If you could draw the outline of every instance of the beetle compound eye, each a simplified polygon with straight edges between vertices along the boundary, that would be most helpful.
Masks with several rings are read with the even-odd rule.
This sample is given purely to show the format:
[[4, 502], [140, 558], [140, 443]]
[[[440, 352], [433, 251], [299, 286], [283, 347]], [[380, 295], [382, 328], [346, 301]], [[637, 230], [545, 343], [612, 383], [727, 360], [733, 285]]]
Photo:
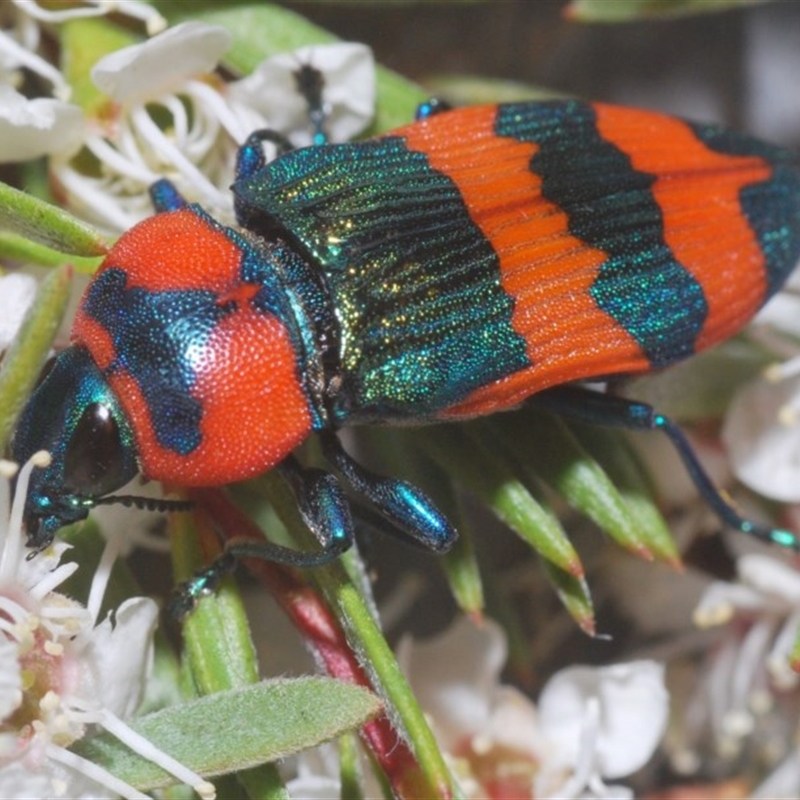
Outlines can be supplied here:
[[101, 403], [93, 403], [86, 408], [76, 426], [65, 452], [64, 469], [65, 485], [69, 490], [80, 494], [101, 495], [114, 490], [127, 481], [127, 462], [118, 424], [108, 406]]

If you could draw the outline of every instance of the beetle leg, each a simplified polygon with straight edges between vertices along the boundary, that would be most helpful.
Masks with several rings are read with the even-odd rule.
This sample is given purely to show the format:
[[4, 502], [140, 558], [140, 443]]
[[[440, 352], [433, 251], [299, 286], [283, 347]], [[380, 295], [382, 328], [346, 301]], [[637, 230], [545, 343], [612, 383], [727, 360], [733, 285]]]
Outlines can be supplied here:
[[249, 178], [263, 168], [267, 164], [262, 144], [266, 141], [276, 145], [278, 157], [286, 154], [295, 148], [286, 136], [272, 129], [259, 129], [250, 134], [237, 153], [235, 172], [235, 180], [239, 181]]
[[149, 187], [150, 198], [156, 212], [159, 213], [178, 210], [186, 206], [187, 202], [180, 193], [172, 182], [167, 179], [159, 179]]
[[298, 554], [299, 560], [294, 563], [299, 566], [313, 566], [331, 561], [351, 547], [354, 537], [354, 529], [349, 504], [336, 478], [324, 470], [302, 466], [291, 454], [279, 466], [279, 470], [289, 483], [296, 497], [302, 518], [324, 549], [317, 553], [306, 552]]
[[589, 423], [638, 431], [660, 430], [667, 436], [683, 462], [687, 472], [701, 495], [710, 507], [726, 525], [767, 542], [800, 550], [800, 540], [790, 531], [757, 523], [742, 516], [728, 497], [716, 487], [702, 466], [685, 436], [675, 423], [648, 404], [577, 387], [566, 386], [552, 388], [531, 397], [528, 402], [534, 406], [544, 408], [556, 414]]
[[329, 142], [325, 127], [326, 114], [323, 99], [324, 77], [320, 70], [308, 64], [302, 64], [294, 73], [295, 82], [298, 91], [306, 101], [313, 134], [313, 144], [318, 146]]
[[231, 572], [241, 558], [252, 558], [302, 568], [322, 566], [334, 560], [353, 545], [354, 529], [348, 502], [336, 478], [323, 470], [303, 467], [290, 455], [277, 467], [292, 488], [303, 520], [321, 544], [323, 549], [316, 551], [299, 551], [270, 542], [234, 538], [227, 541], [221, 555], [189, 580], [176, 587], [167, 610], [174, 619], [181, 619], [193, 610], [201, 596], [215, 591], [223, 577]]
[[433, 97], [428, 100], [418, 105], [415, 114], [415, 121], [423, 121], [441, 112], [451, 110], [452, 106], [441, 98]]
[[342, 474], [356, 491], [368, 499], [384, 517], [415, 541], [436, 552], [446, 552], [456, 540], [457, 533], [444, 516], [423, 492], [407, 482], [378, 475], [362, 466], [346, 453], [335, 434], [323, 431], [320, 436], [324, 455]]

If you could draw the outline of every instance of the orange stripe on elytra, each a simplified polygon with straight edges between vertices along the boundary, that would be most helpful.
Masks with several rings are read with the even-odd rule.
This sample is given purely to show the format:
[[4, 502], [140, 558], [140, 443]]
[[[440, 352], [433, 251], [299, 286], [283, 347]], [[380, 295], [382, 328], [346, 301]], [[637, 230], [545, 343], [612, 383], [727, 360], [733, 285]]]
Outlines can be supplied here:
[[511, 326], [527, 341], [527, 355], [534, 365], [478, 390], [446, 412], [447, 416], [477, 415], [511, 405], [546, 387], [584, 377], [648, 369], [649, 363], [634, 339], [595, 303], [589, 292], [607, 255], [569, 234], [567, 214], [541, 195], [541, 179], [529, 165], [538, 145], [494, 134], [497, 106], [484, 106], [442, 115], [398, 131], [410, 149], [425, 153], [431, 166], [451, 178], [459, 189], [471, 218], [498, 254], [501, 286], [514, 301]]
[[730, 336], [761, 307], [767, 288], [765, 259], [756, 237], [741, 209], [739, 194], [743, 187], [769, 179], [772, 170], [758, 157], [721, 154], [709, 149], [684, 121], [656, 113], [594, 104], [599, 134], [628, 154], [635, 169], [656, 176], [652, 192], [663, 213], [664, 239], [678, 261], [696, 278], [703, 288], [709, 312], [694, 348], [701, 350]]

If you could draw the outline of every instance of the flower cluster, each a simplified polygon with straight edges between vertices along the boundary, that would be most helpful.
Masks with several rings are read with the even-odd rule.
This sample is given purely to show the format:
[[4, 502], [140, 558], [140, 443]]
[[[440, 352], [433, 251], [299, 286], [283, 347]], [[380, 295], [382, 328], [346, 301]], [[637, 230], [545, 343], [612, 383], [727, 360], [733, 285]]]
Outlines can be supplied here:
[[[48, 14], [32, 1], [14, 0], [21, 32], [0, 37], [0, 52], [8, 69], [23, 67], [35, 69], [53, 85], [55, 97], [27, 99], [0, 76], [0, 135], [4, 142], [3, 161], [22, 161], [41, 155], [51, 155], [51, 171], [73, 212], [118, 235], [152, 212], [148, 189], [158, 178], [170, 177], [189, 200], [200, 201], [213, 215], [230, 222], [233, 214], [230, 192], [236, 149], [253, 129], [269, 128], [296, 135], [297, 144], [307, 143], [307, 112], [294, 77], [300, 65], [311, 64], [326, 75], [326, 119], [329, 133], [338, 140], [350, 138], [369, 124], [374, 104], [375, 82], [371, 52], [365, 46], [348, 44], [304, 48], [263, 61], [251, 74], [240, 80], [224, 82], [214, 74], [221, 58], [232, 44], [231, 34], [223, 28], [196, 22], [181, 23], [146, 41], [112, 52], [95, 63], [90, 78], [105, 100], [85, 108], [66, 102], [71, 92], [63, 74], [35, 54], [37, 22], [53, 23], [102, 9], [81, 8]], [[164, 21], [142, 4], [130, 2], [118, 4], [117, 11], [145, 16], [150, 32], [162, 29]], [[97, 169], [86, 171], [86, 159], [76, 156], [89, 152]], [[30, 41], [26, 45], [14, 44], [26, 34]], [[23, 49], [31, 58], [22, 59]]]
[[[696, 775], [707, 751], [729, 766], [750, 749], [758, 749], [759, 779], [752, 781], [754, 798], [800, 794], [800, 751], [789, 743], [797, 737], [800, 702], [797, 676], [789, 667], [800, 616], [800, 578], [794, 564], [757, 552], [739, 557], [737, 581], [709, 583], [695, 614], [696, 625], [717, 637], [700, 663], [688, 702], [670, 704], [668, 663], [634, 655], [606, 667], [566, 666], [547, 680], [535, 702], [500, 678], [507, 658], [505, 633], [491, 621], [478, 626], [463, 617], [431, 643], [402, 639], [396, 656], [427, 716], [449, 769], [465, 796], [473, 798], [631, 798], [633, 775], [652, 759], [665, 737], [670, 710], [676, 715], [667, 745], [675, 771]], [[325, 75], [325, 129], [333, 141], [345, 141], [366, 129], [375, 109], [375, 70], [369, 49], [359, 44], [306, 47], [266, 59], [245, 76], [234, 80], [219, 69], [234, 40], [226, 28], [193, 21], [169, 27], [153, 6], [133, 0], [88, 0], [78, 5], [11, 0], [0, 11], [0, 161], [18, 163], [46, 155], [53, 192], [75, 214], [115, 236], [151, 213], [149, 186], [167, 176], [188, 200], [198, 202], [224, 224], [234, 219], [230, 187], [238, 147], [255, 128], [274, 129], [299, 146], [313, 142], [314, 126], [297, 84], [299, 68], [309, 64]], [[16, 474], [13, 503], [11, 477], [17, 465], [0, 464], [0, 796], [143, 796], [140, 791], [74, 751], [73, 745], [104, 730], [208, 799], [215, 791], [209, 783], [142, 738], [130, 727], [149, 680], [158, 607], [148, 598], [132, 596], [102, 620], [100, 610], [115, 558], [134, 542], [131, 536], [109, 538], [85, 606], [56, 591], [78, 567], [64, 559], [69, 546], [58, 542], [31, 561], [26, 558], [21, 520], [28, 477], [48, 456], [39, 453]], [[714, 443], [722, 473], [728, 471], [728, 455], [736, 477], [763, 496], [800, 507], [800, 391], [796, 284], [762, 313], [753, 337], [783, 361], [737, 394], [723, 432], [727, 455]], [[143, 27], [148, 37], [100, 57], [88, 73], [92, 90], [80, 94], [54, 60], [46, 39], [64, 23], [111, 12], [125, 16], [127, 28]], [[331, 745], [296, 758], [287, 787], [293, 797], [339, 797], [342, 790], [336, 751]], [[8, 347], [34, 297], [35, 281], [17, 271], [0, 276], [0, 353]], [[695, 536], [700, 523], [684, 515]], [[366, 778], [367, 796], [379, 795]], [[149, 531], [134, 544], [153, 540]]]
[[0, 795], [7, 797], [97, 797], [98, 785], [112, 794], [136, 799], [147, 796], [92, 762], [68, 749], [96, 727], [106, 730], [139, 753], [191, 785], [206, 799], [214, 796], [212, 786], [143, 739], [125, 723], [139, 706], [151, 665], [158, 606], [149, 598], [135, 597], [123, 602], [115, 612], [98, 623], [97, 617], [113, 561], [105, 558], [94, 576], [87, 608], [55, 590], [79, 567], [75, 562], [60, 563], [69, 546], [58, 542], [34, 559], [27, 559], [21, 527], [24, 499], [31, 470], [47, 465], [48, 455], [40, 452], [18, 472], [14, 502], [9, 510], [10, 479], [17, 467], [9, 462], [0, 462], [0, 688]]

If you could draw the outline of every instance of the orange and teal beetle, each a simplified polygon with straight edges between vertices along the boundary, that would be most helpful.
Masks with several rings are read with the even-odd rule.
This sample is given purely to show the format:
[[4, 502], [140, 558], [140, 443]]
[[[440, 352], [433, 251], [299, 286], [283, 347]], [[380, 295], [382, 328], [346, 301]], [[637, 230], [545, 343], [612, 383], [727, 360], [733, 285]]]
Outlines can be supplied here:
[[[136, 474], [184, 486], [222, 485], [278, 467], [288, 476], [305, 519], [324, 545], [317, 553], [296, 553], [265, 544], [262, 556], [299, 564], [321, 563], [348, 547], [353, 523], [343, 492], [333, 474], [300, 466], [291, 452], [315, 431], [336, 471], [395, 525], [432, 549], [446, 550], [456, 534], [430, 501], [413, 486], [368, 472], [345, 453], [334, 432], [347, 425], [428, 423], [469, 418], [517, 406], [531, 396], [563, 413], [606, 424], [665, 431], [676, 445], [699, 489], [726, 522], [763, 538], [794, 546], [790, 532], [756, 526], [741, 518], [713, 488], [675, 425], [649, 407], [564, 386], [577, 381], [646, 372], [670, 365], [735, 334], [782, 285], [800, 257], [800, 170], [794, 154], [718, 127], [693, 124], [653, 112], [567, 100], [484, 106], [444, 112], [426, 105], [415, 123], [367, 141], [292, 149], [273, 131], [258, 132], [241, 148], [233, 191], [239, 228], [224, 227], [161, 181], [152, 191], [158, 213], [120, 237], [85, 293], [67, 348], [30, 400], [18, 423], [12, 454], [20, 462], [40, 448], [52, 451], [52, 465], [35, 476], [25, 510], [29, 546], [44, 547], [61, 525], [79, 518]], [[283, 145], [275, 161], [264, 163], [263, 139]]]

